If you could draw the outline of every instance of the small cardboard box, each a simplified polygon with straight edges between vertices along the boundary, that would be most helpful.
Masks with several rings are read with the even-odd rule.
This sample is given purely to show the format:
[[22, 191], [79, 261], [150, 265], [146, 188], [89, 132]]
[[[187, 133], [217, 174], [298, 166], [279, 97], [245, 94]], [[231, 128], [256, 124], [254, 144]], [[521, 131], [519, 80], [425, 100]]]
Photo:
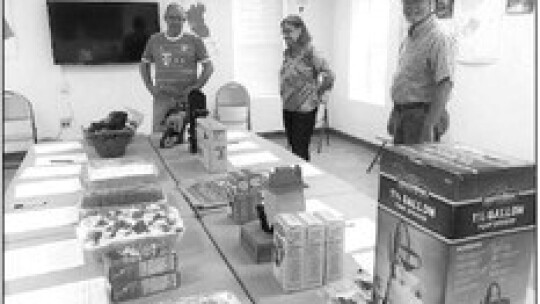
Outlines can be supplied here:
[[230, 175], [233, 182], [232, 182], [234, 189], [232, 189], [230, 197], [231, 211], [231, 215], [234, 222], [238, 224], [243, 224], [249, 222], [258, 218], [256, 210], [256, 205], [262, 202], [262, 176], [253, 173], [246, 170], [243, 170], [239, 172], [231, 172]]
[[227, 136], [226, 127], [222, 124], [214, 119], [210, 117], [203, 118], [197, 118], [197, 134], [199, 137], [199, 130], [200, 132], [200, 136], [201, 140], [210, 142], [215, 143], [227, 143]]
[[123, 301], [135, 299], [145, 296], [147, 296], [176, 288], [180, 283], [180, 273], [172, 272], [170, 273], [162, 274], [131, 281], [125, 281], [117, 282], [113, 284], [111, 282], [111, 297], [112, 301]]
[[304, 213], [298, 213], [298, 216], [303, 222], [306, 227], [306, 243], [304, 249], [304, 257], [303, 288], [307, 289], [319, 287], [323, 285], [324, 270], [325, 260], [324, 262], [325, 252], [325, 227], [323, 222], [312, 214], [302, 212]]
[[344, 249], [344, 239], [345, 223], [344, 219], [330, 212], [322, 210], [323, 211], [315, 211], [314, 215], [324, 223], [325, 227], [325, 259], [324, 284], [342, 279], [343, 275]]
[[105, 274], [111, 284], [115, 284], [118, 282], [126, 282], [141, 279], [141, 278], [169, 272], [175, 272], [177, 269], [177, 260], [176, 253], [170, 252], [149, 258], [133, 257], [118, 257], [107, 253], [104, 257], [104, 264]]
[[257, 216], [256, 209], [257, 197], [255, 197], [251, 194], [238, 194], [234, 196], [234, 200], [230, 203], [232, 203], [231, 209], [232, 207], [232, 218], [235, 223], [241, 225], [254, 220], [258, 218]]
[[276, 215], [276, 222], [274, 226], [274, 246], [275, 246], [273, 266], [273, 273], [282, 289], [287, 292], [302, 290], [303, 286], [304, 250], [306, 233], [305, 226], [302, 222], [295, 214], [284, 214]]
[[245, 224], [241, 226], [240, 235], [240, 241], [241, 245], [244, 249], [249, 255], [256, 263], [266, 263], [272, 261], [272, 256], [274, 249], [274, 245], [273, 238], [272, 234], [264, 232], [261, 228], [259, 221], [255, 220]]
[[199, 155], [202, 163], [206, 170], [211, 173], [222, 173], [227, 171], [227, 149], [226, 144], [204, 144], [199, 146]]

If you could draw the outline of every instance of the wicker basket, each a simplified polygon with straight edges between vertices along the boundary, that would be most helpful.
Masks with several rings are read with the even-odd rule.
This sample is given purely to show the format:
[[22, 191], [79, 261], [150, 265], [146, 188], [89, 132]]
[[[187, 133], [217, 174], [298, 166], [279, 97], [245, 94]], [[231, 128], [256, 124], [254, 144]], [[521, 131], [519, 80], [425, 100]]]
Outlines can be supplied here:
[[129, 128], [126, 128], [122, 130], [102, 130], [91, 132], [85, 130], [84, 134], [89, 145], [93, 145], [98, 155], [103, 158], [110, 158], [121, 157], [125, 155], [127, 145], [130, 143], [135, 133], [133, 129]]

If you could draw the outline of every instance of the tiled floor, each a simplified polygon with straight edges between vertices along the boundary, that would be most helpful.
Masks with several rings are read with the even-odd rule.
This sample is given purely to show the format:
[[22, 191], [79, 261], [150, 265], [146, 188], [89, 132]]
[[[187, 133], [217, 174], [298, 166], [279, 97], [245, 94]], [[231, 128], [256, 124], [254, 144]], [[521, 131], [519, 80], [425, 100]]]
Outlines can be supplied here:
[[[338, 134], [330, 134], [330, 146], [324, 142], [321, 153], [317, 153], [317, 145], [318, 137], [314, 136], [311, 148], [311, 161], [314, 165], [335, 176], [349, 183], [363, 193], [377, 200], [378, 182], [378, 165], [375, 165], [369, 174], [365, 172], [376, 153], [374, 147], [362, 143], [358, 140], [354, 140]], [[264, 135], [264, 137], [274, 142], [286, 147], [286, 140], [284, 135]]]
[[[330, 137], [330, 146], [324, 142], [321, 153], [317, 153], [317, 148], [316, 143], [318, 139], [315, 135], [311, 150], [312, 163], [327, 172], [343, 180], [348, 182], [363, 193], [375, 199], [377, 198], [378, 180], [378, 166], [376, 165], [370, 174], [366, 174], [366, 170], [374, 156], [375, 152], [373, 148], [358, 141], [343, 136], [338, 134], [332, 134]], [[4, 188], [5, 190], [15, 174], [16, 169], [4, 169]], [[273, 135], [265, 135], [266, 138], [285, 147], [286, 143], [284, 135]]]

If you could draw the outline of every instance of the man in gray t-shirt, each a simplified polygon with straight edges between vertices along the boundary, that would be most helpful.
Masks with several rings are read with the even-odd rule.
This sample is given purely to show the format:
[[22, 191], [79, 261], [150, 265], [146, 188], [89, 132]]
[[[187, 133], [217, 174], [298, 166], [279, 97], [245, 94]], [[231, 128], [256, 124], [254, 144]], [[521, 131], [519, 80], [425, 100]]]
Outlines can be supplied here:
[[[164, 17], [167, 27], [165, 32], [155, 34], [150, 37], [142, 56], [140, 67], [141, 75], [145, 85], [154, 98], [153, 111], [153, 132], [158, 132], [164, 130], [160, 124], [169, 110], [176, 107], [185, 108], [188, 94], [193, 90], [203, 88], [213, 72], [213, 67], [203, 42], [199, 37], [184, 32], [183, 26], [186, 20], [185, 12], [177, 3], [170, 3], [166, 9]], [[153, 62], [155, 69], [155, 82], [151, 78], [150, 67]], [[198, 74], [198, 64], [202, 65], [202, 73]]]
[[454, 39], [441, 28], [436, 17], [432, 14], [431, 0], [402, 0], [404, 16], [410, 25], [407, 36], [401, 45], [397, 70], [394, 75], [391, 90], [391, 94], [394, 105], [388, 124], [388, 131], [394, 138], [394, 144], [413, 144], [437, 141], [448, 126], [448, 118], [445, 107], [448, 100], [454, 83], [455, 43]]

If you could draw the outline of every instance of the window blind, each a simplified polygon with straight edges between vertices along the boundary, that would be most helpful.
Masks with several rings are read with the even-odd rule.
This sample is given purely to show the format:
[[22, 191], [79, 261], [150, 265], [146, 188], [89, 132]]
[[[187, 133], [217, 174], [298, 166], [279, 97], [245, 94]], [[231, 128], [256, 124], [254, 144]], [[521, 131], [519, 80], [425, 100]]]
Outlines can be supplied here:
[[278, 74], [282, 59], [282, 53], [283, 47], [280, 28], [279, 24], [283, 16], [283, 1], [269, 0], [233, 0], [233, 9], [234, 71], [235, 80], [245, 85], [252, 96], [260, 96], [279, 95], [278, 80]]

